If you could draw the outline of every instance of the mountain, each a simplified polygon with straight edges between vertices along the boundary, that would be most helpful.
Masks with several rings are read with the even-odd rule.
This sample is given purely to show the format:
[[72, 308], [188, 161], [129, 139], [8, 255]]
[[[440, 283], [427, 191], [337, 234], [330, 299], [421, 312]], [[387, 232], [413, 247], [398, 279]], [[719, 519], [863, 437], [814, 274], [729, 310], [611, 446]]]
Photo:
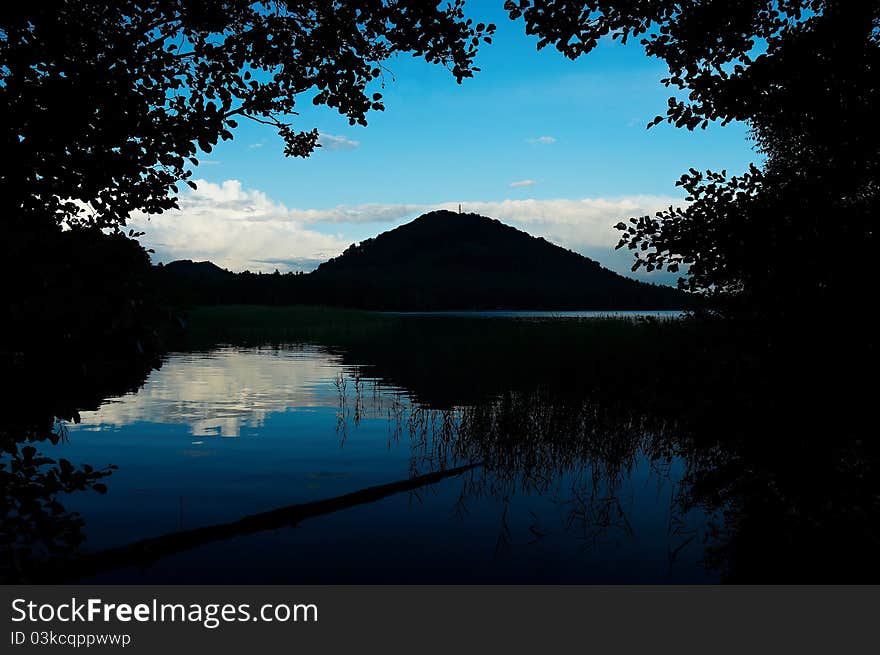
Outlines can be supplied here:
[[187, 304], [318, 304], [382, 310], [463, 310], [518, 309], [554, 310], [573, 309], [613, 310], [634, 309], [679, 309], [690, 305], [689, 296], [673, 288], [640, 282], [614, 273], [590, 259], [492, 219], [475, 214], [435, 211], [353, 246], [340, 255], [322, 264], [311, 274], [277, 274], [231, 273], [209, 262], [175, 261], [157, 269], [156, 278], [163, 294], [172, 301]]
[[356, 307], [403, 310], [479, 309], [650, 309], [680, 308], [687, 304], [687, 297], [676, 289], [641, 282], [616, 274], [590, 259], [487, 217], [476, 214], [435, 211], [423, 215], [413, 221], [348, 248], [343, 254], [320, 265], [308, 278], [317, 293], [334, 299], [334, 303]]
[[204, 281], [227, 279], [234, 274], [208, 261], [196, 262], [189, 260], [177, 260], [164, 265], [160, 265], [165, 273], [176, 277]]

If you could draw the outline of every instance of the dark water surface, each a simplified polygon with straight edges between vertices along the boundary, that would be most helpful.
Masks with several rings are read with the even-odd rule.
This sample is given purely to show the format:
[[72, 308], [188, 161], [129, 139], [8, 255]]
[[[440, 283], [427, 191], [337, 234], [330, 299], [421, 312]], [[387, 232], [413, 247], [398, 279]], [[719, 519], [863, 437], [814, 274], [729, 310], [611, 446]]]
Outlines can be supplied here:
[[[673, 501], [684, 466], [677, 458], [653, 463], [643, 444], [633, 443], [621, 470], [607, 472], [605, 462], [574, 458], [537, 473], [479, 462], [464, 443], [476, 423], [502, 419], [504, 401], [488, 400], [477, 411], [467, 407], [431, 408], [413, 399], [406, 389], [384, 383], [320, 347], [291, 344], [273, 348], [221, 347], [208, 352], [172, 354], [138, 392], [107, 401], [69, 428], [69, 442], [57, 448], [71, 461], [118, 465], [106, 496], [83, 492], [73, 496], [65, 505], [84, 516], [88, 549], [103, 549], [166, 533], [229, 521], [282, 506], [329, 498], [461, 464], [484, 463], [479, 467], [419, 489], [304, 521], [300, 525], [229, 539], [165, 558], [142, 572], [134, 568], [99, 575], [95, 580], [314, 582], [703, 582], [715, 578], [700, 565], [699, 533], [707, 520], [700, 512], [680, 515]], [[541, 418], [536, 416], [531, 429], [541, 430]], [[547, 411], [537, 402], [528, 412]]]
[[195, 312], [186, 348], [166, 356], [159, 370], [90, 367], [75, 385], [63, 376], [38, 376], [5, 411], [0, 479], [4, 480], [1, 577], [25, 581], [377, 583], [571, 583], [880, 582], [880, 454], [873, 433], [871, 389], [840, 372], [863, 360], [832, 352], [822, 361], [799, 346], [772, 361], [752, 343], [706, 324], [663, 317], [400, 316], [327, 310], [219, 307]]

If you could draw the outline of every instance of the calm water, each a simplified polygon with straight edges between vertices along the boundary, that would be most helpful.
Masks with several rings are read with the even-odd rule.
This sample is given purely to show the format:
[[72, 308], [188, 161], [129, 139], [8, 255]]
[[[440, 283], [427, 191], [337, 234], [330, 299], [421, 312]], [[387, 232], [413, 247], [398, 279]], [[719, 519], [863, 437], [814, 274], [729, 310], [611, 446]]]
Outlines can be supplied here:
[[134, 364], [36, 374], [12, 393], [0, 424], [0, 581], [399, 583], [538, 582], [548, 583], [861, 582], [879, 580], [880, 502], [874, 389], [838, 371], [845, 358], [803, 359], [801, 348], [772, 363], [705, 323], [528, 317], [360, 314], [311, 309], [217, 308], [194, 315], [186, 350], [168, 355], [157, 370]]
[[465, 464], [481, 464], [468, 472], [289, 526], [219, 540], [161, 559], [147, 568], [130, 567], [97, 575], [95, 581], [192, 582], [634, 582], [707, 582], [718, 575], [700, 564], [707, 517], [697, 510], [683, 511], [675, 502], [685, 464], [675, 456], [656, 457], [648, 437], [633, 425], [623, 426], [616, 438], [590, 426], [590, 404], [574, 406], [529, 390], [504, 390], [467, 403], [432, 403], [381, 375], [370, 361], [352, 363], [352, 355], [314, 345], [285, 344], [273, 347], [221, 346], [205, 352], [172, 354], [136, 393], [108, 400], [69, 427], [68, 442], [47, 449], [47, 454], [98, 467], [113, 464], [119, 467], [107, 481], [108, 493], [76, 492], [64, 504], [84, 517], [85, 549], [95, 551], [181, 530], [227, 522], [293, 504], [321, 500]]

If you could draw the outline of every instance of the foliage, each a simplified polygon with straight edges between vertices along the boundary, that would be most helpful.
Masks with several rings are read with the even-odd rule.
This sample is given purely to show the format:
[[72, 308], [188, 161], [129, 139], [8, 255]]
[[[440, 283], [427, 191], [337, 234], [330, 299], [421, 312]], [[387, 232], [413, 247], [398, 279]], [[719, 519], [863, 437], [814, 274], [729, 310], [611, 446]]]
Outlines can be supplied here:
[[[111, 474], [112, 468], [97, 470], [88, 465], [77, 467], [63, 457], [57, 460], [41, 455], [33, 445], [20, 446], [12, 440], [5, 444], [0, 460], [0, 488], [4, 489], [0, 497], [0, 553], [6, 556], [0, 559], [0, 579], [15, 579], [30, 561], [65, 554], [80, 545], [83, 540], [82, 530], [83, 522], [79, 514], [68, 512], [58, 497], [76, 491], [92, 490], [104, 494], [107, 488], [100, 480]], [[19, 573], [4, 572], [8, 568], [18, 568]]]
[[748, 0], [731, 4], [705, 0], [689, 3], [544, 0], [507, 1], [512, 18], [524, 17], [529, 32], [540, 35], [540, 46], [552, 44], [572, 59], [593, 49], [603, 36], [625, 40], [638, 36], [647, 53], [665, 60], [670, 73], [663, 83], [680, 93], [670, 99], [666, 116], [658, 116], [651, 125], [665, 121], [685, 129], [705, 128], [709, 122], [746, 121], [766, 162], [738, 176], [692, 170], [679, 180], [691, 204], [617, 225], [623, 232], [620, 244], [636, 251], [635, 268], [678, 270], [688, 266], [690, 275], [681, 285], [714, 296], [718, 309], [737, 314], [786, 315], [816, 308], [842, 308], [864, 296], [878, 200], [878, 136], [874, 124], [880, 92], [877, 74], [880, 55], [880, 3], [837, 0]]
[[465, 20], [462, 0], [442, 6], [422, 2], [330, 1], [253, 2], [249, 0], [61, 0], [43, 3], [6, 3], [0, 11], [0, 121], [4, 130], [0, 193], [4, 203], [3, 220], [108, 227], [122, 226], [132, 210], [157, 213], [176, 206], [176, 184], [188, 178], [198, 150], [209, 153], [220, 140], [231, 139], [236, 120], [243, 117], [274, 126], [285, 142], [287, 155], [306, 156], [317, 146], [318, 131], [295, 129], [290, 120], [301, 94], [311, 94], [312, 103], [331, 107], [354, 123], [364, 124], [367, 111], [383, 109], [382, 94], [375, 87], [383, 81], [383, 62], [398, 53], [409, 53], [448, 67], [458, 82], [474, 73], [473, 59], [480, 41], [490, 41], [495, 26]]
[[153, 361], [165, 347], [174, 330], [173, 318], [153, 292], [148, 254], [136, 241], [120, 233], [109, 234], [90, 228], [62, 231], [47, 230], [37, 233], [19, 233], [17, 239], [4, 240], [0, 246], [0, 277], [17, 282], [8, 286], [0, 313], [0, 366], [11, 376], [58, 370], [63, 363], [79, 370], [91, 360], [126, 360], [135, 357]]
[[107, 491], [104, 479], [112, 473], [116, 466], [78, 465], [58, 455], [67, 440], [66, 423], [79, 421], [79, 411], [94, 408], [107, 397], [129, 392], [143, 385], [152, 363], [133, 349], [108, 347], [97, 352], [93, 345], [83, 345], [82, 334], [58, 348], [42, 345], [43, 359], [29, 357], [25, 367], [3, 362], [4, 369], [16, 383], [6, 388], [0, 407], [0, 581], [31, 581], [35, 572], [47, 559], [64, 558], [84, 541], [82, 517], [64, 507], [64, 498], [73, 492], [92, 491], [103, 494]]

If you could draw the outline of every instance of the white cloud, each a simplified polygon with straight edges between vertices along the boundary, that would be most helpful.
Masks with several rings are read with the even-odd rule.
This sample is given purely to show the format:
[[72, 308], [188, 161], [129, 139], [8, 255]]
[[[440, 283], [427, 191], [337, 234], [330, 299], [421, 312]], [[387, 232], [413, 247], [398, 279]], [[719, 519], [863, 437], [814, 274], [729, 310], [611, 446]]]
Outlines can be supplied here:
[[538, 183], [534, 180], [528, 179], [524, 179], [526, 180], [522, 180], [511, 182], [509, 186], [513, 188], [529, 187], [533, 186]]
[[[462, 202], [463, 211], [473, 212], [492, 217], [515, 226], [535, 236], [542, 236], [559, 245], [581, 252], [595, 248], [613, 248], [619, 240], [619, 232], [613, 227], [617, 222], [636, 216], [652, 214], [673, 205], [681, 205], [683, 200], [665, 196], [635, 195], [615, 198], [552, 199], [548, 200], [526, 199], [509, 199], [500, 201]], [[453, 209], [453, 203], [446, 203], [442, 208]]]
[[[198, 180], [198, 190], [184, 193], [180, 199], [180, 209], [147, 219], [142, 214], [133, 218], [133, 227], [145, 232], [144, 244], [156, 250], [159, 262], [180, 259], [209, 260], [232, 270], [309, 270], [321, 262], [342, 252], [353, 241], [344, 237], [349, 226], [374, 224], [376, 234], [426, 212], [439, 209], [458, 211], [459, 200], [432, 204], [406, 204], [374, 203], [315, 209], [290, 208], [269, 198], [261, 191], [243, 188], [240, 182], [231, 180], [218, 184]], [[591, 257], [618, 272], [627, 273], [632, 260], [629, 253], [612, 250], [620, 238], [614, 224], [630, 217], [650, 214], [685, 202], [679, 198], [650, 195], [633, 195], [624, 197], [567, 199], [514, 199], [461, 202], [462, 210], [495, 218], [532, 234]], [[314, 228], [324, 225], [327, 234]], [[339, 229], [326, 229], [335, 224]]]
[[318, 142], [322, 147], [332, 150], [349, 150], [354, 149], [360, 146], [360, 141], [349, 139], [347, 137], [324, 133], [319, 133]]
[[290, 209], [290, 216], [296, 220], [305, 223], [351, 223], [355, 224], [391, 222], [427, 211], [428, 206], [419, 204], [395, 204], [370, 203], [358, 205], [338, 205], [332, 208], [320, 209]]
[[255, 143], [252, 143], [248, 145], [249, 150], [250, 149], [257, 149], [261, 148], [265, 145], [264, 142], [259, 142]]
[[179, 203], [181, 208], [148, 218], [141, 213], [132, 217], [132, 226], [146, 233], [142, 242], [156, 251], [156, 260], [165, 262], [177, 259], [209, 260], [231, 270], [271, 271], [277, 268], [283, 271], [313, 268], [316, 264], [340, 253], [350, 242], [340, 237], [309, 229], [284, 205], [271, 200], [261, 191], [243, 189], [240, 182], [230, 179], [219, 185], [197, 179], [197, 190], [182, 194]]
[[528, 139], [528, 142], [534, 144], [548, 145], [551, 144], [556, 143], [557, 139], [552, 136], [545, 136], [547, 135], [534, 138]]
[[222, 164], [221, 161], [210, 159], [205, 158], [198, 160], [200, 166], [217, 166]]

